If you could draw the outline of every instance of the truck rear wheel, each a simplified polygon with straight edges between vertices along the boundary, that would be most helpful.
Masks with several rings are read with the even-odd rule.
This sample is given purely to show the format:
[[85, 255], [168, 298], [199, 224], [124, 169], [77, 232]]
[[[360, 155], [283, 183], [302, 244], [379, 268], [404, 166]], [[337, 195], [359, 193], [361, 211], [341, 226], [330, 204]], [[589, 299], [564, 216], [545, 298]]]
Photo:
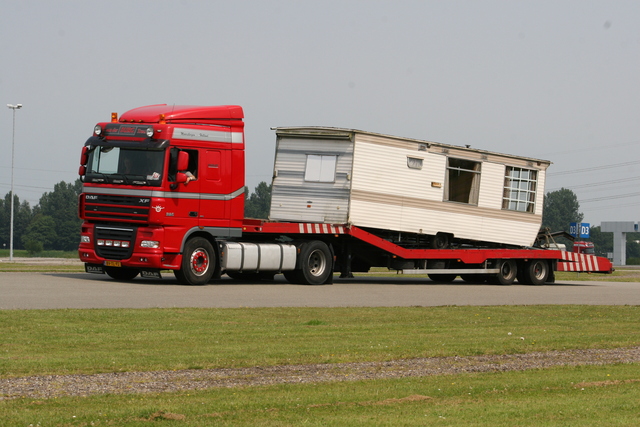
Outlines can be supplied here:
[[210, 242], [206, 239], [202, 237], [196, 237], [187, 241], [184, 248], [182, 262], [180, 270], [174, 270], [174, 274], [181, 284], [194, 285], [206, 285], [211, 279], [215, 270], [216, 258], [214, 250]]
[[139, 273], [138, 269], [123, 267], [105, 267], [106, 274], [116, 280], [125, 281], [129, 281], [135, 278]]
[[321, 241], [312, 241], [301, 244], [299, 255], [299, 269], [296, 270], [297, 283], [308, 285], [319, 285], [327, 283], [333, 273], [332, 253], [327, 244]]
[[550, 269], [549, 264], [546, 260], [538, 259], [534, 259], [526, 262], [521, 277], [525, 284], [532, 285], [542, 285], [546, 282], [548, 278], [550, 273]]

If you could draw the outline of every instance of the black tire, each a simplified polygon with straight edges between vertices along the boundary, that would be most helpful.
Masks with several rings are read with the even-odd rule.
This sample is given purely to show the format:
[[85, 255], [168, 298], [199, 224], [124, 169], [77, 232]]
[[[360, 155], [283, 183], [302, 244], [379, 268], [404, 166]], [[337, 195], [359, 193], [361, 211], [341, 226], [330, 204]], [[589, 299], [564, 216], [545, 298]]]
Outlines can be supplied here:
[[511, 285], [515, 280], [517, 278], [518, 272], [517, 264], [515, 260], [505, 259], [507, 260], [498, 260], [497, 266], [500, 271], [492, 277], [492, 282], [501, 285]]
[[434, 249], [446, 249], [449, 247], [450, 243], [450, 237], [448, 234], [444, 233], [437, 233], [436, 235], [431, 238], [431, 248]]
[[460, 275], [461, 279], [466, 282], [469, 283], [481, 284], [486, 282], [487, 280], [487, 275], [481, 274], [463, 274], [465, 275]]
[[300, 248], [298, 264], [299, 268], [296, 270], [298, 282], [305, 285], [319, 285], [327, 283], [333, 272], [333, 257], [328, 245], [321, 241], [310, 241], [302, 244]]
[[538, 259], [534, 259], [529, 261], [525, 263], [525, 267], [522, 273], [522, 278], [525, 284], [538, 286], [542, 285], [546, 282], [548, 278], [550, 273], [550, 269], [549, 264], [546, 260]]
[[182, 262], [180, 270], [174, 270], [174, 273], [180, 284], [189, 285], [206, 285], [211, 279], [215, 271], [216, 263], [216, 256], [213, 248], [211, 244], [206, 238], [200, 237], [196, 237], [187, 241], [184, 248]]
[[442, 283], [450, 283], [454, 281], [457, 276], [458, 275], [452, 274], [428, 274], [429, 279], [430, 279], [435, 282]]
[[138, 276], [139, 270], [133, 268], [121, 267], [104, 267], [106, 274], [112, 278], [116, 280], [123, 281], [129, 281], [133, 279]]

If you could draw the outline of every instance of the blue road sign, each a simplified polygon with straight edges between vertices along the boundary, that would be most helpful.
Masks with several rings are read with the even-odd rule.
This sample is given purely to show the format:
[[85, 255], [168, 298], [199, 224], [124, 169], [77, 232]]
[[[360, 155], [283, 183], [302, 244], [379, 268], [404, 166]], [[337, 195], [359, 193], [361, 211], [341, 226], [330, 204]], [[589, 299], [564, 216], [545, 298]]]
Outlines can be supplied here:
[[577, 238], [590, 238], [590, 223], [579, 223], [571, 222], [570, 225], [570, 229], [569, 234]]

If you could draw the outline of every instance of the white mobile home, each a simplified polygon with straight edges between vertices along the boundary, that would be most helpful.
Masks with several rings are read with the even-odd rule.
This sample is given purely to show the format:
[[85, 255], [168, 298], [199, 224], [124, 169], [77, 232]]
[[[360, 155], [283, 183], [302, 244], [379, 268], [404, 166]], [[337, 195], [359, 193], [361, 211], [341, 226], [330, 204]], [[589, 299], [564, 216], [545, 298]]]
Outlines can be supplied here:
[[[532, 246], [541, 225], [545, 177], [549, 161], [495, 153], [477, 149], [347, 129], [320, 127], [275, 127], [277, 139], [270, 220], [283, 221], [352, 224], [357, 227], [428, 235], [451, 240], [486, 242], [520, 246]], [[438, 247], [438, 239], [434, 239], [434, 247]]]

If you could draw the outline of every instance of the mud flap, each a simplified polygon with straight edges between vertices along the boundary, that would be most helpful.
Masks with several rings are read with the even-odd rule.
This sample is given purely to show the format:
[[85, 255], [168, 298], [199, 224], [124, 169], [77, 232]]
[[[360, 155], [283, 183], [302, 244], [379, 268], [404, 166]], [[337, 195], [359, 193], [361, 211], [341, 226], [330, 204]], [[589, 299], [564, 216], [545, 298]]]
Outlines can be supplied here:
[[93, 264], [85, 263], [85, 272], [95, 274], [105, 274], [104, 270], [103, 265], [99, 264]]

